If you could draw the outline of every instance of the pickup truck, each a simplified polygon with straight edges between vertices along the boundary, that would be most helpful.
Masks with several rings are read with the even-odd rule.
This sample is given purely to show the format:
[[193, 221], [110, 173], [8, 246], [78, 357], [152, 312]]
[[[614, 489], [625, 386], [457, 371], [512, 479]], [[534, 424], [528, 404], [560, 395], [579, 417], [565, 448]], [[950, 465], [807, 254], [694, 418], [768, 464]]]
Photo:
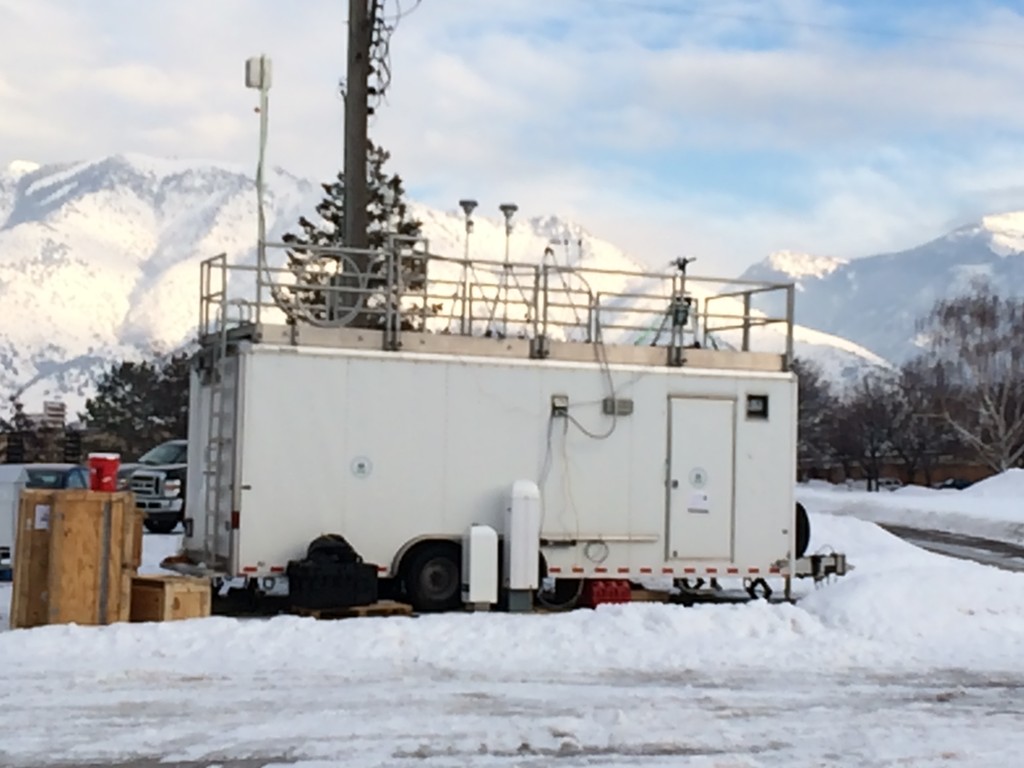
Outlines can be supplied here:
[[183, 521], [187, 463], [187, 440], [175, 439], [159, 444], [141, 456], [137, 462], [122, 465], [118, 474], [120, 487], [131, 490], [135, 496], [137, 507], [147, 513], [143, 524], [152, 533], [165, 534], [170, 533]]

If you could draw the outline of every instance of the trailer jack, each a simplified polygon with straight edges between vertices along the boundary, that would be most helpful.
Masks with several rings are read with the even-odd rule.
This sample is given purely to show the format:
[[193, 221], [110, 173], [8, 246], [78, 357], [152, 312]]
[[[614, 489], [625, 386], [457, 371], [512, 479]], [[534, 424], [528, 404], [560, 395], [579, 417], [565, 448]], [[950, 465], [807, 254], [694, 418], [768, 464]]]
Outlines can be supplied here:
[[762, 576], [755, 579], [746, 579], [745, 588], [751, 599], [758, 599], [758, 588], [760, 587], [762, 593], [762, 597], [766, 600], [770, 600], [773, 591], [767, 582]]

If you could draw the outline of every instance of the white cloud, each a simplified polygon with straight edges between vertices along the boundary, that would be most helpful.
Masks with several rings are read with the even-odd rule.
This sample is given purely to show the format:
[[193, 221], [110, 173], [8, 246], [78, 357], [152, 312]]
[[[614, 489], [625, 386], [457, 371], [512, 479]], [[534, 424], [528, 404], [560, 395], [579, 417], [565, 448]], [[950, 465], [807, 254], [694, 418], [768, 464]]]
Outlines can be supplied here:
[[[956, 45], [925, 38], [887, 44], [838, 33], [835, 27], [852, 25], [849, 9], [813, 0], [698, 2], [583, 0], [480, 2], [473, 0], [424, 0], [413, 14], [402, 20], [392, 42], [393, 85], [372, 126], [372, 135], [392, 151], [394, 169], [446, 208], [468, 193], [492, 210], [505, 198], [518, 202], [524, 215], [565, 213], [659, 265], [682, 252], [699, 253], [702, 271], [731, 274], [771, 251], [784, 248], [851, 256], [911, 245], [940, 233], [947, 222], [988, 200], [1024, 206], [1018, 182], [1024, 158], [1015, 148], [1024, 132], [1024, 104], [1017, 96], [1024, 69], [1022, 50], [1001, 45]], [[220, 158], [250, 165], [256, 156], [256, 94], [243, 88], [242, 65], [247, 56], [265, 52], [274, 59], [270, 161], [319, 180], [333, 176], [343, 161], [343, 105], [336, 91], [345, 60], [344, 2], [312, 0], [287, 5], [264, 0], [162, 1], [94, 0], [86, 6], [68, 0], [0, 1], [0, 159], [74, 160], [119, 151]], [[1021, 14], [997, 8], [967, 23], [936, 10], [913, 21], [920, 34], [1010, 43], [1022, 38]], [[750, 197], [754, 170], [737, 162], [722, 179], [690, 167], [701, 154], [740, 152], [753, 163], [759, 151], [795, 153], [799, 168], [779, 167], [779, 192]], [[783, 191], [796, 188], [809, 203], [797, 204]], [[751, 15], [785, 22], [750, 26]]]

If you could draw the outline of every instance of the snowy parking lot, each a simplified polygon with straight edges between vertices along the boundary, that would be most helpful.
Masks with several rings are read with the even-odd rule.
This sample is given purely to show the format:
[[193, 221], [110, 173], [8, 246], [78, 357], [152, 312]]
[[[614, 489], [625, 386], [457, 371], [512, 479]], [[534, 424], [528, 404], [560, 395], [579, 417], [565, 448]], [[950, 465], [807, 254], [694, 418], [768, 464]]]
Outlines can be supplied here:
[[[1018, 766], [1024, 739], [1024, 575], [924, 552], [851, 515], [819, 513], [811, 499], [813, 548], [846, 551], [857, 571], [819, 588], [801, 582], [799, 603], [683, 607], [641, 603], [550, 615], [454, 615], [319, 622], [295, 617], [237, 620], [220, 617], [178, 623], [91, 628], [62, 626], [1, 633], [0, 766], [98, 765], [229, 766], [545, 766], [644, 765], [729, 766]], [[150, 562], [168, 537], [146, 537]]]

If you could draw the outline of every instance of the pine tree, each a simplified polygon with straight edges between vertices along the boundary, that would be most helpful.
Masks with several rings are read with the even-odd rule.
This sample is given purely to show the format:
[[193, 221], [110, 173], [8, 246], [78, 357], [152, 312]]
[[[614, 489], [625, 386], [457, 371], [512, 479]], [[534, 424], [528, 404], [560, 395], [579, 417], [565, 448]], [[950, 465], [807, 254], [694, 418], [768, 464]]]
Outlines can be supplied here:
[[[344, 215], [345, 176], [342, 170], [332, 182], [322, 184], [325, 195], [315, 208], [318, 221], [312, 221], [303, 215], [298, 222], [301, 232], [284, 234], [282, 240], [293, 247], [288, 254], [290, 272], [294, 273], [297, 284], [308, 286], [328, 286], [333, 275], [345, 275], [346, 268], [351, 272], [352, 264], [334, 254], [319, 254], [303, 246], [342, 247], [345, 228]], [[370, 141], [367, 166], [369, 199], [367, 207], [368, 221], [367, 241], [369, 250], [382, 251], [387, 247], [389, 235], [419, 237], [423, 224], [409, 214], [402, 179], [396, 174], [389, 174], [384, 167], [391, 154]], [[327, 295], [323, 290], [312, 289], [292, 289], [292, 302], [302, 307], [302, 313], [318, 321], [327, 320]], [[390, 301], [395, 305], [402, 297], [394, 296], [388, 297], [377, 291], [366, 302], [366, 306], [376, 312], [360, 312], [350, 324], [365, 327], [378, 327], [383, 324], [382, 302]], [[404, 288], [408, 292], [422, 289], [425, 281], [425, 261], [421, 258], [409, 258], [407, 254], [402, 260]], [[387, 285], [386, 262], [382, 254], [371, 260], [366, 288], [379, 289]], [[361, 296], [346, 296], [342, 293], [341, 302], [348, 307]], [[350, 273], [342, 285], [346, 287], [355, 285]]]
[[153, 446], [168, 439], [184, 437], [188, 429], [189, 355], [183, 352], [164, 358], [158, 356], [142, 361], [122, 361], [112, 366], [99, 380], [94, 396], [87, 401], [83, 418], [88, 425], [90, 450], [106, 450], [120, 452], [125, 459], [134, 459]]

